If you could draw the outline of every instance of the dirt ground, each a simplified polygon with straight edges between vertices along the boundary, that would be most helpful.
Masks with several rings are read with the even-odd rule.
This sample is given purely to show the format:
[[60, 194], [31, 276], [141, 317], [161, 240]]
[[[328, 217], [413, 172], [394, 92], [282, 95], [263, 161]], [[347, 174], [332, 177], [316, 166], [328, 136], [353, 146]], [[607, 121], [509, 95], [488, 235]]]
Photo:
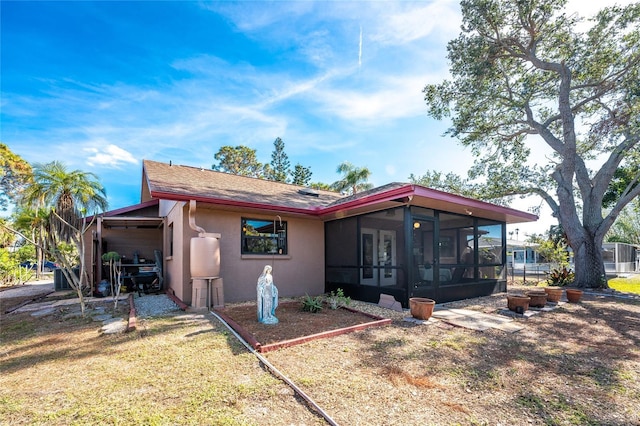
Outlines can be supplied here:
[[230, 305], [219, 311], [225, 315], [231, 318], [256, 338], [258, 342], [264, 345], [309, 336], [327, 331], [334, 330], [371, 322], [377, 320], [361, 313], [351, 311], [344, 309], [331, 309], [325, 305], [323, 309], [316, 313], [302, 312], [302, 303], [298, 301], [285, 301], [280, 303], [277, 309], [276, 316], [279, 320], [279, 324], [262, 324], [257, 321], [257, 309], [255, 303], [250, 303]]
[[[425, 325], [418, 325], [402, 321], [404, 315], [387, 311], [394, 320], [393, 325], [360, 331], [278, 350], [265, 355], [275, 366], [283, 371], [340, 424], [349, 425], [427, 424], [498, 425], [522, 424], [545, 425], [640, 425], [640, 301], [587, 295], [580, 304], [565, 304], [553, 311], [515, 320], [525, 328], [521, 332], [509, 333], [493, 329], [482, 332], [451, 326], [444, 322]], [[273, 326], [255, 327], [255, 304], [228, 309], [231, 316], [265, 341], [294, 334], [321, 332], [328, 326], [346, 325], [336, 311], [323, 308], [323, 315], [304, 313], [305, 318], [287, 322], [287, 311], [275, 311], [282, 318], [275, 335]], [[452, 303], [451, 307], [463, 307], [494, 314], [507, 303], [503, 294], [490, 297]]]
[[[482, 332], [452, 326], [442, 321], [421, 325], [402, 321], [408, 315], [357, 302], [353, 306], [392, 319], [391, 324], [284, 348], [264, 354], [267, 360], [296, 384], [338, 424], [343, 425], [621, 425], [640, 425], [640, 299], [587, 295], [580, 304], [565, 304], [527, 319], [514, 319], [525, 328], [514, 333], [491, 329]], [[284, 383], [270, 378], [260, 365], [212, 315], [196, 322], [181, 315], [143, 321], [136, 333], [97, 338], [95, 323], [68, 318], [61, 311], [58, 316], [26, 321], [28, 314], [1, 316], [3, 343], [0, 382], [0, 412], [13, 424], [88, 424], [111, 418], [111, 423], [178, 424], [234, 424], [308, 425], [325, 423], [299, 398], [295, 398]], [[294, 303], [289, 310], [284, 300], [276, 312], [280, 322], [276, 327], [257, 324], [255, 304], [228, 305], [228, 314], [253, 332], [259, 341], [268, 343], [371, 320], [365, 316], [324, 308], [321, 314], [302, 313]], [[505, 293], [492, 296], [447, 304], [493, 314], [506, 305]], [[78, 394], [108, 393], [116, 403], [105, 404], [95, 399], [73, 406]], [[125, 402], [131, 392], [136, 392], [136, 410], [131, 412]], [[215, 365], [215, 374], [201, 375], [198, 371], [202, 365]], [[86, 372], [67, 384], [78, 367]], [[14, 300], [3, 302], [3, 311], [20, 301]], [[180, 358], [181, 374], [172, 374]], [[114, 371], [126, 371], [126, 376], [113, 376]], [[25, 407], [34, 412], [24, 416]], [[170, 398], [165, 390], [174, 389]], [[28, 405], [36, 397], [38, 404]]]

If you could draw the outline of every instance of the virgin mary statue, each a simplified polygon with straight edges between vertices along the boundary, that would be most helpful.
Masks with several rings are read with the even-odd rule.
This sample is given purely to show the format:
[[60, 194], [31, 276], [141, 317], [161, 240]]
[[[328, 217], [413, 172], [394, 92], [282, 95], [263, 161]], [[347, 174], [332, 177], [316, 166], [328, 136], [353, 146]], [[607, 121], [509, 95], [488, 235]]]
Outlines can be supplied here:
[[258, 279], [257, 284], [257, 310], [258, 322], [266, 324], [275, 324], [279, 322], [275, 315], [275, 311], [278, 305], [278, 291], [275, 285], [271, 274], [272, 268], [270, 265], [266, 265]]

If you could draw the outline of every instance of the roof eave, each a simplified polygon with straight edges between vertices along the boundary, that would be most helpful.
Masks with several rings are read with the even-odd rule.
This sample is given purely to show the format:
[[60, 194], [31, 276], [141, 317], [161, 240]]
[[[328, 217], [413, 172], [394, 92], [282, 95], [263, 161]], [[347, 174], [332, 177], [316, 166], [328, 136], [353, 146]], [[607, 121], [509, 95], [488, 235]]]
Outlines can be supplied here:
[[351, 209], [362, 208], [388, 201], [398, 200], [398, 202], [406, 204], [410, 202], [414, 192], [413, 185], [408, 184], [392, 190], [374, 194], [348, 202], [336, 204], [329, 207], [319, 209], [318, 214], [322, 216], [329, 216], [336, 213], [347, 211]]
[[296, 214], [311, 215], [317, 215], [318, 208], [314, 208], [306, 209], [287, 206], [280, 206], [269, 204], [250, 202], [202, 196], [178, 194], [166, 192], [152, 191], [151, 194], [154, 198], [176, 201], [187, 201], [194, 200], [198, 202], [241, 208], [248, 208], [265, 210]]
[[539, 219], [537, 215], [506, 207], [458, 195], [420, 186], [415, 186], [415, 195], [433, 200], [462, 207], [467, 214], [477, 216], [482, 216], [476, 212], [488, 212], [492, 214], [496, 214], [504, 217], [506, 223], [516, 223], [536, 221]]
[[103, 214], [104, 217], [116, 216], [120, 215], [145, 208], [155, 206], [153, 205], [158, 205], [159, 201], [158, 199], [153, 199], [148, 201], [133, 205], [128, 206], [121, 208], [105, 212]]

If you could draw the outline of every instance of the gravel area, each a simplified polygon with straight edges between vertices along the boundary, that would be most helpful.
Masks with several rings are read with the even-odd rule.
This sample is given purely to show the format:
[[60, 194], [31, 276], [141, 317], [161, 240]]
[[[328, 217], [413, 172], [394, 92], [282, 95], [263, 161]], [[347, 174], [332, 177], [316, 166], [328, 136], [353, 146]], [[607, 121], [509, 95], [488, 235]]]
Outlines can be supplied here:
[[136, 316], [140, 318], [144, 318], [160, 316], [174, 312], [176, 312], [180, 310], [176, 304], [165, 294], [158, 295], [145, 295], [141, 297], [134, 297], [134, 303], [136, 311]]
[[388, 318], [394, 320], [401, 320], [406, 317], [411, 315], [408, 309], [405, 309], [401, 312], [379, 306], [377, 304], [365, 302], [354, 300], [353, 299], [348, 307], [355, 309], [359, 311], [378, 316], [384, 318]]
[[[468, 299], [440, 304], [436, 304], [436, 307], [449, 308], [462, 308], [487, 312], [493, 312], [506, 307], [506, 293], [499, 293], [492, 295], [483, 297]], [[405, 309], [401, 312], [378, 306], [377, 304], [353, 300], [349, 306], [360, 311], [379, 316], [385, 318], [389, 318], [393, 320], [400, 320], [411, 316], [409, 309]]]

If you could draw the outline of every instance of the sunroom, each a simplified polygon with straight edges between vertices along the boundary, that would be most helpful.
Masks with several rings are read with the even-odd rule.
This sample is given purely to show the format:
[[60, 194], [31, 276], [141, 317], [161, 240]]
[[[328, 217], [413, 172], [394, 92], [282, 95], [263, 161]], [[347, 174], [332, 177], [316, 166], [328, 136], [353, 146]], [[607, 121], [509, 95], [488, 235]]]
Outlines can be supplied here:
[[325, 221], [325, 291], [334, 291], [341, 287], [347, 295], [359, 300], [378, 302], [381, 294], [391, 295], [406, 308], [410, 297], [428, 297], [439, 303], [487, 295], [506, 290], [506, 224], [536, 220], [537, 216], [503, 207], [452, 195], [422, 187], [410, 185], [412, 193], [389, 201], [386, 205], [395, 202], [396, 207], [346, 216]]

